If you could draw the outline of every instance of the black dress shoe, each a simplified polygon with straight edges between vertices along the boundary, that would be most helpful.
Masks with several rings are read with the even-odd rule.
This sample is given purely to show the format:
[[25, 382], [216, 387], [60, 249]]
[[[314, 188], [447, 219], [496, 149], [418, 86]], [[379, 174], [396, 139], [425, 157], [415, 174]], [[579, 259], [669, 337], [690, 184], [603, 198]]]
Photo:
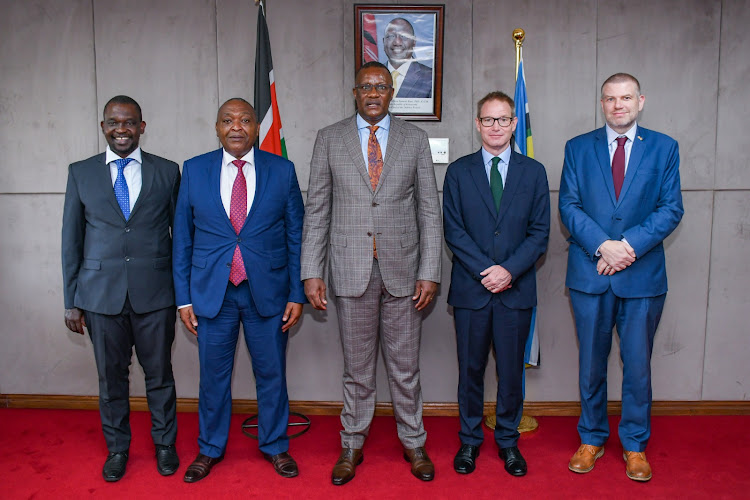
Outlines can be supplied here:
[[102, 474], [105, 481], [110, 482], [115, 482], [120, 480], [125, 473], [128, 459], [128, 451], [114, 453], [110, 452], [103, 467]]
[[288, 452], [283, 452], [273, 456], [263, 453], [265, 459], [273, 464], [275, 471], [281, 476], [287, 478], [295, 477], [299, 474], [298, 467], [295, 461]]
[[499, 454], [500, 458], [505, 462], [505, 470], [510, 474], [514, 476], [524, 476], [527, 472], [527, 466], [526, 462], [517, 446], [505, 448], [500, 449]]
[[479, 454], [479, 447], [477, 446], [466, 444], [462, 444], [454, 459], [453, 465], [456, 472], [463, 474], [469, 474], [475, 470], [475, 462]]
[[224, 455], [214, 458], [199, 453], [195, 460], [187, 468], [184, 478], [184, 482], [193, 483], [205, 478], [210, 472], [213, 466], [222, 461], [224, 457]]
[[179, 467], [179, 459], [174, 445], [156, 445], [156, 455], [157, 469], [160, 474], [164, 476], [168, 476], [174, 474]]

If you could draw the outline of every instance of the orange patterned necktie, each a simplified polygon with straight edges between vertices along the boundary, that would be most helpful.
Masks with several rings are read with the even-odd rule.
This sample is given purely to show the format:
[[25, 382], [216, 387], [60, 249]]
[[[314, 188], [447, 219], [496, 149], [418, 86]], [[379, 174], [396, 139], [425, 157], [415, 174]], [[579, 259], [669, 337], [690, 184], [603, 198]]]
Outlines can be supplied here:
[[376, 189], [383, 169], [383, 160], [381, 150], [377, 139], [375, 133], [379, 126], [369, 126], [370, 132], [367, 149], [368, 161], [368, 171], [373, 191]]
[[[377, 139], [375, 133], [379, 126], [369, 126], [370, 132], [367, 151], [368, 161], [368, 171], [373, 191], [376, 189], [383, 169], [383, 162], [382, 153]], [[373, 235], [373, 254], [375, 259], [378, 258], [375, 238]]]

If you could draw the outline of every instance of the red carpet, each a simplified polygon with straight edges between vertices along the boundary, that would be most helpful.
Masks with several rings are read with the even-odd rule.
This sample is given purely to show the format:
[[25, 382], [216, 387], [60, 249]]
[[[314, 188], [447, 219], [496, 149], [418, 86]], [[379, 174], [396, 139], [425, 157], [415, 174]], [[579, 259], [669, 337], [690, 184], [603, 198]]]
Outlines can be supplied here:
[[[172, 477], [162, 477], [156, 472], [148, 413], [136, 412], [130, 416], [134, 434], [126, 476], [118, 483], [104, 483], [100, 472], [107, 452], [100, 428], [98, 411], [0, 409], [0, 498], [80, 498], [84, 497], [147, 498], [429, 498], [472, 499], [506, 497], [529, 498], [750, 498], [749, 416], [709, 416], [653, 417], [653, 436], [647, 453], [655, 474], [649, 483], [637, 483], [625, 477], [621, 446], [615, 435], [610, 438], [605, 453], [591, 473], [580, 475], [567, 471], [567, 462], [578, 445], [575, 417], [539, 417], [540, 429], [521, 438], [520, 447], [529, 464], [528, 476], [516, 479], [505, 473], [488, 430], [475, 473], [464, 477], [452, 471], [452, 458], [458, 448], [458, 418], [432, 417], [424, 418], [428, 434], [427, 449], [436, 466], [436, 479], [427, 484], [410, 475], [408, 464], [402, 459], [393, 417], [376, 417], [365, 450], [365, 459], [353, 481], [339, 488], [330, 484], [330, 472], [339, 452], [339, 417], [313, 415], [311, 430], [292, 441], [290, 450], [300, 465], [301, 475], [294, 479], [279, 478], [257, 450], [255, 441], [243, 435], [240, 426], [245, 417], [235, 415], [225, 460], [215, 467], [209, 477], [194, 485], [182, 482], [184, 471], [197, 453], [197, 413], [179, 413], [178, 451], [181, 459], [181, 469]], [[616, 416], [610, 422], [616, 430]]]

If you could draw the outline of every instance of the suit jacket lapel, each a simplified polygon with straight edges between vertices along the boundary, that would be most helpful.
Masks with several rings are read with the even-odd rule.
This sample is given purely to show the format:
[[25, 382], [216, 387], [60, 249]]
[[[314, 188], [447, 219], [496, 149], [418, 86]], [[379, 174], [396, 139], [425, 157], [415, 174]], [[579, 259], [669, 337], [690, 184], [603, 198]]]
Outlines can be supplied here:
[[131, 213], [130, 215], [131, 219], [135, 213], [144, 202], [142, 200], [146, 199], [153, 184], [155, 173], [155, 166], [148, 155], [142, 151], [141, 175], [142, 181], [141, 190]]
[[631, 184], [643, 157], [645, 150], [644, 136], [646, 137], [644, 130], [637, 126], [636, 137], [632, 145], [623, 184], [618, 202], [622, 202]]
[[483, 158], [480, 150], [474, 154], [469, 168], [469, 172], [475, 184], [481, 198], [494, 218], [497, 216], [497, 213], [484, 166]]
[[219, 149], [208, 159], [208, 184], [211, 195], [211, 199], [215, 206], [224, 216], [225, 221], [233, 233], [234, 229], [224, 207], [221, 197], [221, 176], [220, 178], [223, 155], [223, 149]]
[[497, 224], [498, 226], [511, 206], [513, 198], [521, 182], [523, 174], [523, 168], [519, 159], [519, 157], [515, 152], [511, 152], [511, 156], [506, 177], [505, 183], [503, 187], [503, 193], [499, 210], [497, 214]]
[[258, 150], [256, 148], [254, 156], [255, 167], [255, 193], [252, 205], [243, 226], [243, 231], [248, 222], [255, 212], [261, 201], [263, 195], [267, 186], [268, 174], [268, 165], [261, 159], [259, 159]]
[[97, 159], [98, 164], [95, 170], [95, 180], [97, 189], [100, 189], [104, 192], [108, 193], [107, 198], [112, 208], [123, 221], [125, 220], [124, 216], [115, 196], [111, 174], [109, 166], [106, 162], [106, 154], [102, 153]]
[[345, 128], [343, 138], [344, 145], [350, 156], [351, 157], [355, 167], [369, 187], [371, 188], [371, 185], [367, 168], [362, 152], [359, 134], [357, 126], [356, 113], [352, 118], [350, 124]]
[[615, 196], [613, 180], [606, 132], [603, 126], [597, 133], [594, 142], [595, 153], [603, 176], [605, 187], [611, 199], [613, 205], [617, 205], [617, 200]]
[[405, 141], [402, 131], [403, 123], [399, 120], [391, 116], [390, 129], [388, 132], [387, 151], [384, 159], [383, 168], [378, 185], [375, 191], [376, 195], [380, 189], [384, 179], [395, 164], [395, 159], [399, 157], [400, 153]]

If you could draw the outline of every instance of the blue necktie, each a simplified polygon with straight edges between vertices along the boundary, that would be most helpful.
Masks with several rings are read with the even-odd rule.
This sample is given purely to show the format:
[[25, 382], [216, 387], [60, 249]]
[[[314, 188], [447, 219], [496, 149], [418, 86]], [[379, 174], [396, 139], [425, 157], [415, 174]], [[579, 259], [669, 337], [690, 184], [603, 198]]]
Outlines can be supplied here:
[[114, 190], [117, 201], [126, 220], [128, 220], [130, 213], [129, 190], [123, 172], [126, 165], [134, 159], [132, 158], [126, 158], [122, 159], [118, 159], [114, 160], [118, 169], [117, 176], [114, 185]]

